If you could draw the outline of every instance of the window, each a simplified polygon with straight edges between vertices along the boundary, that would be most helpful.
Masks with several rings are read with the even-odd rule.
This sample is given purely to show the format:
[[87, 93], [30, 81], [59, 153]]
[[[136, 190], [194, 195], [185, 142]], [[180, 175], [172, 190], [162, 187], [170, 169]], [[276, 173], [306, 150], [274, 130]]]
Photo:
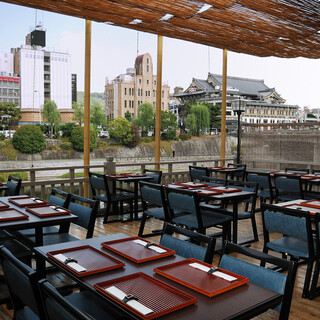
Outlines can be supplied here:
[[155, 97], [155, 90], [153, 90], [153, 97]]
[[139, 79], [139, 84], [141, 84], [141, 79]]
[[148, 96], [150, 96], [150, 91], [148, 91]]
[[134, 101], [132, 99], [132, 105], [131, 103], [133, 109], [134, 107]]
[[162, 89], [162, 99], [164, 96], [164, 91]]
[[147, 72], [149, 72], [149, 65], [147, 65]]
[[131, 88], [129, 88], [129, 95], [131, 95]]
[[147, 97], [148, 93], [147, 90], [145, 94]]
[[154, 80], [154, 85], [156, 85], [156, 80]]
[[147, 57], [147, 65], [149, 63], [149, 59]]
[[129, 100], [129, 108], [131, 108], [131, 100]]
[[127, 88], [124, 88], [124, 95], [128, 94], [127, 93]]
[[124, 107], [127, 108], [127, 100], [124, 100]]
[[147, 80], [147, 84], [149, 84], [149, 80]]

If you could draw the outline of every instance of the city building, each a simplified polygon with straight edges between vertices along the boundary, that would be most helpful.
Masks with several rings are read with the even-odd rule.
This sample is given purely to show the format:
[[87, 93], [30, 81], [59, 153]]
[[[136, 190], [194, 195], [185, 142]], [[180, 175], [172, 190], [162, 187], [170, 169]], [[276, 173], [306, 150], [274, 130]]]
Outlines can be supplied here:
[[[147, 53], [136, 57], [134, 68], [128, 68], [125, 74], [121, 74], [111, 81], [106, 79], [105, 91], [107, 119], [114, 119], [118, 117], [124, 117], [128, 110], [133, 118], [137, 117], [138, 106], [143, 103], [147, 102], [151, 104], [155, 107], [156, 105], [157, 76], [153, 74], [153, 65], [151, 55]], [[167, 85], [162, 85], [161, 99], [162, 97], [161, 109], [167, 112], [170, 99], [169, 95], [170, 87]]]
[[42, 116], [42, 109], [45, 101], [52, 100], [56, 103], [61, 115], [62, 122], [71, 122], [73, 117], [72, 102], [71, 58], [69, 53], [63, 52], [45, 50], [45, 31], [41, 26], [37, 26], [35, 30], [30, 33], [26, 38], [26, 44], [18, 48], [11, 49], [12, 54], [14, 54], [14, 73], [20, 76], [20, 93], [21, 119], [20, 124], [34, 123], [43, 121]]
[[[227, 102], [226, 117], [227, 125], [234, 123], [237, 119], [237, 115], [231, 110], [231, 101], [239, 98], [247, 100], [246, 110], [241, 116], [241, 121], [248, 123], [272, 123], [297, 122], [297, 112], [300, 106], [285, 104], [285, 100], [276, 92], [275, 88], [270, 88], [266, 86], [263, 80], [251, 79], [239, 77], [227, 76]], [[221, 106], [222, 102], [222, 75], [209, 73], [206, 80], [192, 78], [192, 82], [185, 91], [174, 96], [180, 100], [179, 111], [180, 126], [184, 127], [186, 117], [185, 112], [185, 104], [189, 102], [208, 102], [208, 103]]]
[[0, 104], [1, 102], [8, 103], [12, 103], [16, 105], [18, 108], [20, 105], [20, 78], [16, 75], [10, 72], [11, 73], [3, 71], [1, 72], [0, 73]]

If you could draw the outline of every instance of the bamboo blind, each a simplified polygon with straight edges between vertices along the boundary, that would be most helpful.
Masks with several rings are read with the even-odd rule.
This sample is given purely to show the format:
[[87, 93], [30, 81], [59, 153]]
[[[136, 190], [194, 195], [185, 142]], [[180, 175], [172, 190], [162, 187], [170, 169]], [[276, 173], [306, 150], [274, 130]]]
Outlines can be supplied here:
[[[232, 51], [259, 56], [274, 56], [288, 58], [297, 57], [320, 58], [320, 0], [206, 0], [202, 1], [186, 0], [83, 0], [4, 0], [6, 2], [78, 17], [98, 22], [102, 22], [119, 26], [207, 45]], [[205, 4], [212, 6], [205, 11], [199, 12]], [[173, 15], [167, 19], [163, 18], [168, 14]]]

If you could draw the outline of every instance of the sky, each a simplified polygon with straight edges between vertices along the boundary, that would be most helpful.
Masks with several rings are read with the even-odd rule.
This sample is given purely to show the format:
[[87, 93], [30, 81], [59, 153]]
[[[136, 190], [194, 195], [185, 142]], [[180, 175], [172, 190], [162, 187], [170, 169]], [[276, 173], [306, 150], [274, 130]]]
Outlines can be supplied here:
[[[84, 54], [85, 32], [85, 20], [68, 16], [0, 2], [1, 27], [0, 40], [0, 52], [10, 52], [10, 48], [19, 47], [25, 43], [25, 36], [33, 30], [35, 25], [41, 22], [46, 30], [46, 43], [48, 48], [66, 51], [71, 54], [71, 71], [78, 75], [78, 91], [84, 91]], [[299, 105], [299, 107], [320, 108], [320, 60], [301, 58], [287, 59], [271, 57], [265, 58], [256, 57], [252, 55], [234, 53], [228, 51], [227, 75], [256, 79], [262, 79], [268, 87], [273, 88], [285, 99], [287, 104]], [[111, 80], [121, 73], [125, 73], [128, 67], [133, 67], [137, 54], [150, 53], [153, 60], [154, 74], [156, 74], [157, 58], [157, 36], [124, 28], [93, 22], [92, 27], [91, 82], [91, 92], [104, 92], [105, 81], [106, 77]], [[163, 44], [163, 62], [162, 81], [170, 86], [171, 93], [176, 85], [185, 89], [191, 84], [193, 78], [206, 79], [209, 72], [222, 75], [222, 68], [223, 50], [176, 39], [164, 37]]]

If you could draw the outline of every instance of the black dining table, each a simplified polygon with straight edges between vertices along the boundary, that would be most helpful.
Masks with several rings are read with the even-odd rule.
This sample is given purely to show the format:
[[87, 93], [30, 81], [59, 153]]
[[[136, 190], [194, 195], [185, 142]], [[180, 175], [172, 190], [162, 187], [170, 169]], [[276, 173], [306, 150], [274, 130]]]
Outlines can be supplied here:
[[[197, 299], [196, 303], [162, 316], [161, 319], [180, 320], [180, 319], [189, 320], [199, 319], [203, 320], [210, 319], [248, 319], [258, 315], [278, 305], [282, 299], [282, 295], [258, 286], [254, 285], [249, 282], [238, 287], [214, 296], [210, 297], [203, 294], [176, 282], [168, 279], [154, 272], [154, 268], [181, 261], [186, 258], [176, 255], [168, 256], [142, 263], [137, 263], [113, 251], [109, 250], [101, 245], [102, 242], [127, 238], [130, 236], [120, 233], [100, 237], [39, 247], [34, 249], [38, 259], [44, 259], [69, 276], [82, 287], [90, 291], [98, 297], [105, 299], [124, 312], [129, 319], [141, 319], [139, 317], [123, 307], [113, 299], [111, 299], [101, 292], [95, 289], [93, 285], [106, 281], [118, 281], [117, 278], [131, 275], [140, 272], [171, 286]], [[85, 245], [88, 245], [107, 254], [112, 257], [125, 263], [125, 266], [120, 268], [80, 277], [67, 269], [62, 264], [57, 262], [49, 257], [48, 253], [66, 249], [78, 248]]]
[[49, 226], [66, 224], [67, 225], [76, 220], [78, 217], [72, 214], [61, 215], [42, 217], [40, 217], [30, 212], [24, 207], [20, 207], [16, 205], [9, 201], [9, 199], [18, 199], [24, 196], [20, 195], [18, 196], [13, 196], [1, 197], [0, 201], [19, 211], [28, 216], [28, 219], [14, 220], [10, 220], [8, 221], [4, 220], [0, 220], [0, 229], [13, 230], [31, 229], [34, 228], [35, 230], [35, 246], [41, 246], [43, 243], [43, 227]]

